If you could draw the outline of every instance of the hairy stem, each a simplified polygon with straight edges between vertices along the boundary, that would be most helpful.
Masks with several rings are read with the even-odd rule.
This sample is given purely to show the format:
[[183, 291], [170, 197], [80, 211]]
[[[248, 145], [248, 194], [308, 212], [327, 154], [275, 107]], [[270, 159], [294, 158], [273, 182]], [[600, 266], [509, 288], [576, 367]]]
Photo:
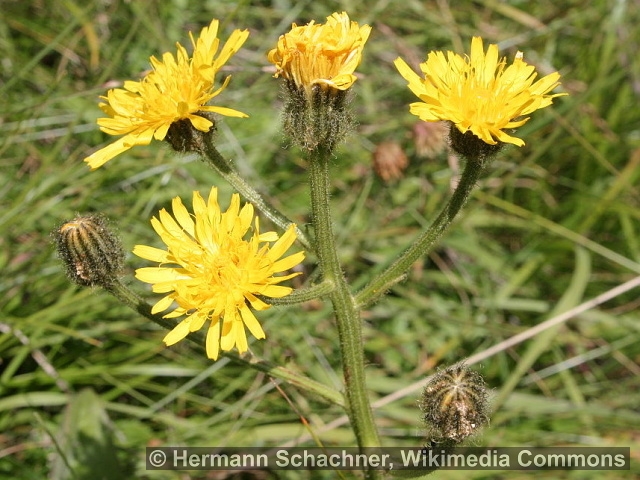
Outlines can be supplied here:
[[[335, 290], [329, 295], [334, 308], [340, 341], [347, 405], [347, 412], [360, 447], [376, 447], [380, 445], [367, 390], [364, 363], [364, 350], [361, 320], [347, 285], [338, 259], [333, 231], [329, 204], [330, 188], [328, 165], [331, 152], [320, 147], [311, 151], [309, 166], [311, 198], [316, 249], [323, 277], [335, 285]], [[368, 475], [374, 475], [371, 470]]]
[[[208, 135], [202, 147], [201, 152], [205, 160], [237, 191], [247, 200], [250, 202], [268, 218], [283, 230], [287, 230], [288, 226], [294, 223], [285, 216], [276, 208], [270, 204], [250, 185], [234, 170], [232, 166], [218, 151], [213, 144]], [[313, 246], [304, 232], [296, 225], [296, 235], [298, 240], [306, 250], [313, 250]]]
[[483, 162], [471, 159], [466, 161], [466, 165], [459, 182], [452, 196], [436, 219], [416, 240], [402, 255], [383, 272], [373, 279], [355, 295], [355, 302], [358, 308], [362, 308], [374, 302], [385, 293], [387, 289], [399, 280], [409, 269], [414, 262], [430, 251], [448, 228], [456, 216], [466, 203], [483, 170]]

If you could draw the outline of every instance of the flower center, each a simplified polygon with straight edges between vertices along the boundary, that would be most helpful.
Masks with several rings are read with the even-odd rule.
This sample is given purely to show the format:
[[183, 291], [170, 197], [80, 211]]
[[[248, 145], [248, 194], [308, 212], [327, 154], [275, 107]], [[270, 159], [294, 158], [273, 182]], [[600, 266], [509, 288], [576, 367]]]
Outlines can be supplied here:
[[206, 277], [209, 281], [209, 284], [223, 290], [230, 292], [238, 288], [241, 283], [242, 272], [238, 267], [238, 259], [237, 255], [220, 254], [212, 258], [210, 263], [206, 267]]

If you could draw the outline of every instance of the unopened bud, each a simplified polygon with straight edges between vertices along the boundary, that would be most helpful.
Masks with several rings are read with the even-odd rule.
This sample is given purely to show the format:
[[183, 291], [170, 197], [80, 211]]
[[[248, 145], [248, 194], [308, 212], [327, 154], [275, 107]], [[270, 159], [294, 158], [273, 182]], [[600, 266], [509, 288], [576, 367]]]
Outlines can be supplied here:
[[124, 259], [124, 253], [119, 238], [108, 228], [106, 219], [99, 215], [79, 216], [61, 225], [53, 234], [58, 254], [65, 264], [68, 276], [73, 282], [83, 286], [97, 286], [108, 287], [115, 282], [123, 269]]
[[424, 390], [419, 405], [424, 415], [424, 419], [433, 443], [458, 444], [468, 437], [478, 432], [480, 428], [489, 423], [488, 408], [488, 392], [484, 380], [480, 374], [469, 369], [466, 365], [460, 363], [441, 370], [429, 381]]

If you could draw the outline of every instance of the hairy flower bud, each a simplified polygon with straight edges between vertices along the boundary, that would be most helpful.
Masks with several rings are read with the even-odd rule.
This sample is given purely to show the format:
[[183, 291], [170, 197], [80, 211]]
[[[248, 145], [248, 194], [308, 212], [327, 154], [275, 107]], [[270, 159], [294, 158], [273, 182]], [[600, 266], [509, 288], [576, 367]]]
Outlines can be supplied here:
[[78, 216], [78, 217], [61, 225], [53, 234], [58, 254], [65, 264], [70, 280], [82, 286], [97, 286], [108, 287], [116, 281], [122, 270], [124, 262], [124, 253], [119, 238], [109, 230], [106, 219], [99, 215]]
[[425, 387], [419, 404], [432, 441], [436, 443], [455, 444], [474, 434], [489, 421], [488, 412], [488, 393], [486, 385], [481, 375], [471, 370], [462, 362], [438, 371]]

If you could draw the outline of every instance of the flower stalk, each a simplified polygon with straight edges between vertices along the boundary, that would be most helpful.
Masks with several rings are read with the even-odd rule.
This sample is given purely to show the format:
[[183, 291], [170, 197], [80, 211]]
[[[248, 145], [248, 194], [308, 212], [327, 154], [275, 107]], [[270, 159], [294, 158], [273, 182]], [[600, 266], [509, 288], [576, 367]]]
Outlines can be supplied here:
[[431, 250], [451, 224], [456, 216], [466, 203], [472, 191], [484, 169], [484, 162], [467, 159], [465, 167], [458, 184], [450, 199], [436, 219], [416, 240], [400, 257], [378, 276], [372, 280], [355, 295], [355, 303], [358, 308], [362, 308], [374, 302], [386, 293], [387, 289], [395, 283], [407, 272], [413, 263]]
[[335, 285], [333, 281], [325, 278], [322, 282], [309, 287], [295, 290], [286, 297], [269, 299], [269, 303], [272, 305], [288, 305], [299, 304], [325, 296], [335, 291]]
[[[227, 159], [221, 155], [213, 143], [212, 135], [205, 134], [199, 152], [204, 160], [213, 168], [237, 191], [248, 201], [250, 202], [270, 220], [284, 231], [295, 223], [290, 220], [276, 208], [266, 201], [259, 192], [246, 182], [238, 173]], [[313, 251], [313, 245], [304, 231], [295, 225], [295, 230], [297, 239], [306, 250]]]
[[331, 151], [321, 148], [309, 152], [309, 168], [312, 214], [318, 258], [324, 279], [335, 283], [335, 289], [330, 295], [336, 317], [342, 358], [347, 411], [360, 447], [376, 447], [380, 444], [367, 391], [364, 364], [364, 349], [360, 316], [345, 280], [337, 254], [329, 205], [330, 187], [328, 165]]

